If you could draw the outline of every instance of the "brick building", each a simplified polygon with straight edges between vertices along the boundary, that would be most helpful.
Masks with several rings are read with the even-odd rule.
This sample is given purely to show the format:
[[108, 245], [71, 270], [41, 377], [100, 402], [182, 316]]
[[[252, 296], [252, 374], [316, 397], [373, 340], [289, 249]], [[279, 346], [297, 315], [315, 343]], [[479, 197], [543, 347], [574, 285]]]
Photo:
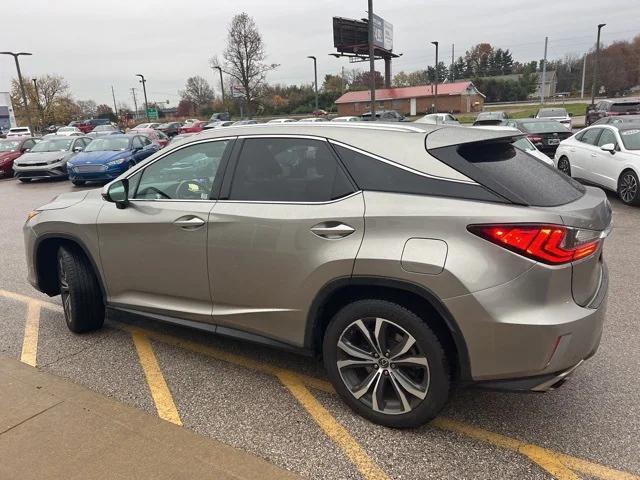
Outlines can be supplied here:
[[[422, 85], [422, 86], [382, 89], [376, 89], [376, 109], [395, 110], [405, 115], [414, 115], [423, 114], [430, 110], [434, 102], [434, 90], [433, 85]], [[484, 103], [484, 95], [478, 91], [471, 81], [444, 83], [438, 85], [438, 112], [464, 113], [481, 111]], [[342, 116], [359, 115], [370, 110], [370, 91], [349, 91], [336, 100], [338, 114]]]

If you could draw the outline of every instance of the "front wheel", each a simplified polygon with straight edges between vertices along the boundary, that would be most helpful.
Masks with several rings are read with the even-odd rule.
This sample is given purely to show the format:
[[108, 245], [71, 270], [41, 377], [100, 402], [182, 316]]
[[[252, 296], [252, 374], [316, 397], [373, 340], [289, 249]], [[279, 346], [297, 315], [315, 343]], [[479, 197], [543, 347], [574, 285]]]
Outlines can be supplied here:
[[640, 183], [637, 176], [633, 170], [627, 170], [622, 173], [618, 182], [618, 194], [620, 199], [627, 205], [636, 205], [640, 204]]
[[397, 304], [387, 301], [371, 299], [357, 301], [342, 308], [333, 318], [326, 331], [323, 344], [323, 357], [328, 376], [337, 392], [354, 411], [373, 422], [390, 427], [401, 428], [417, 427], [431, 420], [441, 411], [449, 396], [450, 382], [448, 362], [442, 347], [436, 336], [423, 320], [412, 312]]
[[562, 156], [558, 161], [558, 170], [559, 170], [564, 173], [568, 176], [571, 176], [571, 167], [568, 158], [564, 156]]
[[85, 181], [81, 180], [73, 180], [71, 181], [74, 186], [81, 186], [85, 184]]

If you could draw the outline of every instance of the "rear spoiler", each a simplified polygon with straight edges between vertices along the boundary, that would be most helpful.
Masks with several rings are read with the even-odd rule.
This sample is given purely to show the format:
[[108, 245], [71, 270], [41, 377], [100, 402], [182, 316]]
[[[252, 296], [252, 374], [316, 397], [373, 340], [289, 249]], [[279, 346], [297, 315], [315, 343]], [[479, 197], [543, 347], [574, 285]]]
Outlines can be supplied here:
[[453, 126], [440, 128], [427, 133], [425, 141], [425, 146], [428, 151], [434, 149], [471, 143], [488, 142], [500, 142], [511, 143], [527, 135], [516, 129], [496, 129], [484, 128], [462, 127]]

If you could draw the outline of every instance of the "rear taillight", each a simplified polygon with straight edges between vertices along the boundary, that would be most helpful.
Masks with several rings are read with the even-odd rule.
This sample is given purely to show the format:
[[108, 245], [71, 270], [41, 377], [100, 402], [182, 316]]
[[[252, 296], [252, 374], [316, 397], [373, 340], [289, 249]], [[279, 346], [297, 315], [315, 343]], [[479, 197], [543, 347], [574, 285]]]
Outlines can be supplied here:
[[601, 235], [599, 231], [579, 229], [559, 225], [539, 224], [491, 224], [489, 225], [471, 225], [467, 227], [470, 232], [495, 244], [524, 256], [543, 263], [555, 265], [567, 263], [588, 257], [598, 251], [601, 241]]
[[616, 112], [610, 111], [605, 115], [610, 116], [619, 116], [620, 114], [620, 112]]
[[535, 135], [528, 135], [527, 139], [528, 138], [532, 143], [541, 143], [543, 140], [543, 138], [539, 136]]

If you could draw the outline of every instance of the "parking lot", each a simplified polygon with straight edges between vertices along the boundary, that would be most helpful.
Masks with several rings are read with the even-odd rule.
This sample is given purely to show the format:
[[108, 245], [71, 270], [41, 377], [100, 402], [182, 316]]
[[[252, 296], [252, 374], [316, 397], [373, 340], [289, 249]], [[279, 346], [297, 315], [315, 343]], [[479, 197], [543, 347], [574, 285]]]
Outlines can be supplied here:
[[0, 355], [13, 357], [194, 431], [247, 451], [307, 478], [337, 479], [432, 478], [560, 478], [640, 479], [640, 398], [637, 371], [640, 364], [638, 321], [640, 270], [637, 236], [640, 232], [640, 209], [625, 206], [610, 194], [614, 212], [614, 230], [605, 247], [611, 275], [607, 320], [601, 345], [597, 355], [583, 365], [561, 389], [545, 394], [516, 394], [467, 389], [457, 389], [443, 415], [427, 426], [416, 430], [393, 430], [377, 426], [352, 413], [335, 395], [319, 361], [111, 311], [104, 328], [96, 333], [75, 336], [67, 330], [58, 298], [51, 299], [35, 291], [26, 281], [21, 227], [28, 212], [58, 194], [76, 189], [67, 180], [22, 184], [13, 179], [0, 180], [0, 224], [2, 228], [2, 263], [0, 271]]

